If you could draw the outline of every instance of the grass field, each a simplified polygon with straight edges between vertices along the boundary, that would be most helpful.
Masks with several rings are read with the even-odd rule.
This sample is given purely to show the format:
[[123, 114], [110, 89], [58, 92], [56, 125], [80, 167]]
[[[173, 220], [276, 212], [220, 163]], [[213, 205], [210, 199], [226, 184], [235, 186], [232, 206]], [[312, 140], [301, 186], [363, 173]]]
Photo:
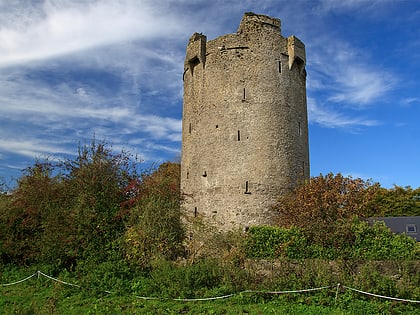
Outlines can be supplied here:
[[350, 292], [340, 292], [336, 301], [334, 289], [329, 292], [317, 293], [293, 294], [269, 296], [262, 294], [239, 294], [226, 299], [188, 302], [168, 300], [147, 300], [141, 299], [127, 292], [123, 293], [109, 293], [93, 290], [89, 290], [64, 285], [48, 279], [34, 277], [29, 280], [19, 284], [0, 288], [0, 314], [155, 314], [306, 314], [357, 314], [420, 314], [420, 305], [364, 298]]

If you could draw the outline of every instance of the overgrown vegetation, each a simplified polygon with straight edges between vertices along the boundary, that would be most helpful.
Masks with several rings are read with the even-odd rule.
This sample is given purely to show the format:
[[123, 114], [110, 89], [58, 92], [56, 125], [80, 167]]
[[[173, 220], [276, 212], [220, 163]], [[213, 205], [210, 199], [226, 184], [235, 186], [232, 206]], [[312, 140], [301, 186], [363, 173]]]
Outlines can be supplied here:
[[[347, 237], [339, 240], [328, 240], [321, 242], [313, 242], [305, 233], [303, 229], [294, 227], [290, 228], [267, 226], [259, 226], [251, 227], [246, 238], [246, 253], [252, 258], [277, 258], [300, 259], [320, 259], [333, 260], [337, 259], [370, 260], [413, 260], [420, 259], [420, 247], [416, 241], [404, 235], [397, 235], [393, 233], [381, 222], [377, 222], [371, 227], [367, 222], [355, 220], [350, 226]], [[335, 237], [335, 234], [329, 235], [326, 233], [325, 237]]]
[[[39, 161], [25, 170], [15, 189], [11, 193], [0, 192], [0, 283], [8, 283], [25, 277], [28, 273], [39, 270], [81, 286], [69, 288], [46, 281], [36, 282], [33, 290], [24, 285], [22, 292], [14, 287], [1, 287], [0, 307], [8, 312], [45, 313], [101, 313], [105, 312], [150, 313], [169, 313], [168, 304], [177, 313], [197, 313], [226, 314], [244, 312], [268, 313], [291, 307], [304, 313], [371, 314], [408, 313], [418, 311], [417, 306], [375, 301], [353, 292], [341, 292], [337, 301], [335, 285], [341, 283], [375, 293], [420, 300], [419, 244], [404, 235], [394, 235], [382, 224], [369, 225], [360, 219], [367, 216], [400, 215], [418, 215], [420, 207], [419, 189], [395, 187], [388, 190], [368, 181], [330, 174], [316, 177], [282, 198], [274, 208], [278, 213], [278, 227], [251, 227], [246, 234], [239, 232], [219, 233], [201, 225], [202, 238], [189, 240], [183, 228], [182, 220], [179, 164], [167, 162], [155, 169], [143, 170], [134, 156], [124, 150], [116, 154], [107, 144], [94, 141], [89, 145], [80, 146], [77, 158], [59, 162]], [[277, 296], [260, 294], [238, 295], [226, 302], [203, 302], [202, 308], [169, 300], [173, 298], [197, 298], [219, 296], [249, 290], [294, 290], [331, 285], [330, 291], [300, 295]], [[36, 299], [30, 304], [18, 300], [20, 295], [29, 293], [41, 289], [44, 305]], [[137, 296], [167, 298], [166, 302], [138, 300]], [[322, 305], [323, 309], [312, 309], [313, 305]]]

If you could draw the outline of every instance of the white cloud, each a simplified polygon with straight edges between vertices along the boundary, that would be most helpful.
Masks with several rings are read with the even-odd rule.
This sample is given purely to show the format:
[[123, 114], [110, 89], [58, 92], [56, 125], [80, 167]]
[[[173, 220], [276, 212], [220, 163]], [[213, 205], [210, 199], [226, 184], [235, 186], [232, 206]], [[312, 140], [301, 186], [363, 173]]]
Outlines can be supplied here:
[[15, 137], [0, 138], [0, 151], [17, 154], [28, 157], [33, 158], [44, 156], [51, 152], [54, 152], [54, 154], [72, 154], [75, 152], [73, 151], [66, 150], [62, 143], [42, 140], [34, 137], [35, 138], [28, 139], [27, 137], [23, 138], [18, 136], [13, 136]]
[[329, 97], [329, 101], [338, 102], [345, 102], [357, 107], [362, 107], [371, 103], [385, 96], [387, 92], [393, 88], [394, 82], [393, 78], [387, 72], [375, 69], [371, 69], [370, 65], [354, 64], [350, 60], [338, 67], [340, 75], [335, 77], [335, 87], [332, 89], [336, 91]]
[[348, 43], [338, 39], [332, 41], [328, 38], [322, 37], [318, 37], [316, 40], [312, 41], [308, 49], [310, 50], [310, 57], [308, 61], [309, 68], [315, 71], [309, 72], [308, 87], [314, 89], [314, 91], [322, 91], [328, 93], [327, 99], [332, 102], [342, 103], [345, 106], [359, 108], [359, 109], [372, 104], [376, 101], [386, 97], [387, 93], [395, 87], [396, 83], [395, 77], [385, 69], [381, 69], [372, 62], [373, 56], [366, 55], [360, 48], [352, 46]]
[[377, 13], [378, 8], [382, 8], [394, 0], [320, 0], [317, 5], [317, 10], [322, 13], [326, 14], [332, 11], [338, 12], [347, 11], [353, 11], [362, 8], [366, 11], [372, 12], [373, 13]]
[[408, 97], [410, 98], [406, 98], [401, 101], [401, 103], [403, 106], [407, 106], [408, 107], [413, 105], [420, 104], [420, 97]]
[[363, 118], [361, 117], [355, 117], [343, 114], [342, 112], [329, 108], [325, 106], [319, 106], [316, 101], [316, 100], [312, 98], [308, 98], [308, 115], [310, 123], [317, 124], [330, 128], [345, 128], [353, 130], [357, 129], [361, 127], [368, 127], [375, 126], [379, 124], [377, 121]]
[[130, 40], [141, 39], [145, 40], [158, 38], [162, 39], [178, 36], [184, 32], [185, 26], [189, 22], [178, 15], [172, 15], [163, 8], [159, 10], [158, 2], [150, 1], [110, 1], [77, 2], [71, 1], [47, 1], [35, 11], [33, 6], [26, 7], [25, 5], [17, 6], [13, 16], [7, 16], [14, 20], [8, 23], [4, 22], [5, 18], [0, 18], [3, 23], [0, 27], [0, 67], [18, 63], [60, 55]]

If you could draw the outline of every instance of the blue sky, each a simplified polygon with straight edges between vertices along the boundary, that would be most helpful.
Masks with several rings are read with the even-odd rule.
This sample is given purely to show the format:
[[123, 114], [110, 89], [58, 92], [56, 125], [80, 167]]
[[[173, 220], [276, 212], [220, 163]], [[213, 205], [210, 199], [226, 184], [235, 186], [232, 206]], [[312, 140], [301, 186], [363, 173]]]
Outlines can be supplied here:
[[212, 39], [224, 34], [236, 32], [243, 13], [249, 11], [281, 18], [283, 36], [295, 35], [305, 43], [307, 55], [307, 82], [311, 175], [338, 173], [380, 182], [384, 187], [401, 186], [420, 187], [420, 0], [326, 0], [264, 1], [110, 0], [94, 1], [72, 0], [49, 1], [33, 0], [0, 0], [0, 179], [13, 186], [13, 180], [21, 176], [21, 170], [33, 164], [36, 158], [59, 159], [76, 155], [78, 143], [89, 143], [93, 137], [107, 141], [117, 150], [124, 148], [141, 157], [146, 164], [179, 159], [181, 149], [182, 77], [185, 48], [189, 38], [195, 32], [200, 32]]

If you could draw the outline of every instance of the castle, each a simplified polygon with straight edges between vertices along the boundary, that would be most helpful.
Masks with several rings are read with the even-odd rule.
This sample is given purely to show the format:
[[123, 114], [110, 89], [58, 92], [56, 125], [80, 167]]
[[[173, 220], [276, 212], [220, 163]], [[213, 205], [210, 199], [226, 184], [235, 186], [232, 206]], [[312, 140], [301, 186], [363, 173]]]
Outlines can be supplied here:
[[181, 188], [184, 195], [184, 208], [188, 217], [199, 217], [223, 230], [272, 223], [273, 215], [271, 207], [280, 195], [285, 193], [302, 180], [309, 179], [309, 158], [306, 92], [305, 49], [304, 44], [294, 36], [286, 38], [281, 35], [279, 19], [252, 13], [245, 13], [236, 34], [224, 35], [208, 42], [205, 35], [196, 33], [189, 39], [184, 66], [184, 95], [182, 133]]

